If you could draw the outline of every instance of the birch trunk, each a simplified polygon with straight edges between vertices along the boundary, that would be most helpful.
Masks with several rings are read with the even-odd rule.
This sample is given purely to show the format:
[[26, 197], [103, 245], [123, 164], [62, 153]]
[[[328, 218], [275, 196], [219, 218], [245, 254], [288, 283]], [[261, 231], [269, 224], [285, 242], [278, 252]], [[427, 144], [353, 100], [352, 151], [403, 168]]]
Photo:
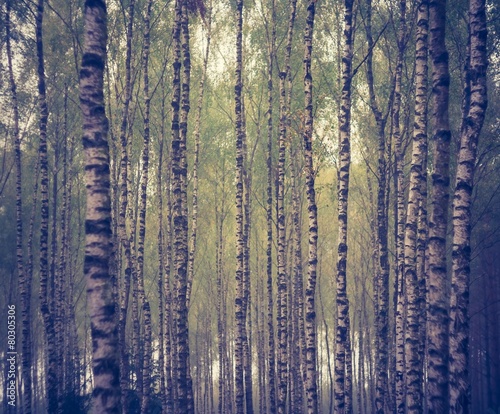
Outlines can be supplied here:
[[267, 232], [266, 254], [267, 294], [267, 314], [268, 336], [268, 345], [269, 349], [268, 353], [269, 407], [269, 413], [274, 414], [276, 411], [276, 360], [274, 330], [274, 315], [272, 265], [273, 232], [272, 207], [273, 202], [272, 191], [273, 176], [272, 157], [273, 127], [273, 69], [276, 51], [276, 15], [275, 0], [271, 0], [271, 8], [272, 24], [270, 36], [268, 34], [268, 92], [267, 151], [266, 155], [267, 175], [267, 191], [266, 210]]
[[139, 294], [144, 317], [143, 358], [142, 376], [143, 380], [142, 387], [142, 391], [141, 412], [147, 412], [151, 396], [151, 383], [150, 379], [151, 369], [151, 346], [152, 334], [150, 305], [145, 295], [144, 286], [144, 245], [146, 234], [147, 190], [149, 175], [149, 155], [150, 133], [150, 106], [149, 77], [150, 28], [150, 22], [151, 16], [152, 0], [148, 0], [144, 24], [143, 74], [144, 88], [143, 86], [144, 98], [144, 133], [142, 159], [142, 174], [140, 187], [139, 230], [137, 262], [137, 277], [139, 285]]
[[25, 413], [31, 413], [32, 388], [31, 367], [31, 331], [30, 327], [31, 319], [31, 292], [32, 276], [30, 272], [26, 272], [24, 267], [23, 240], [22, 199], [22, 160], [21, 143], [19, 127], [19, 114], [17, 94], [17, 87], [14, 75], [13, 66], [13, 55], [11, 45], [11, 0], [6, 1], [5, 27], [6, 31], [6, 43], [9, 79], [13, 113], [13, 132], [15, 156], [16, 184], [16, 257], [17, 273], [21, 303], [22, 333], [22, 368], [23, 394], [23, 403], [22, 407]]
[[336, 284], [336, 305], [337, 319], [335, 349], [335, 373], [334, 402], [335, 414], [342, 414], [347, 413], [346, 406], [346, 398], [352, 399], [352, 395], [346, 396], [346, 352], [350, 352], [346, 345], [349, 340], [349, 302], [347, 296], [347, 281], [346, 277], [348, 244], [347, 245], [348, 223], [348, 206], [349, 178], [351, 158], [350, 145], [351, 121], [351, 93], [353, 46], [354, 41], [353, 34], [353, 0], [346, 0], [344, 4], [344, 42], [342, 58], [342, 87], [339, 120], [339, 166], [337, 191], [338, 195], [338, 254]]
[[[377, 346], [376, 359], [376, 380], [375, 409], [377, 414], [382, 414], [385, 409], [386, 401], [389, 397], [388, 392], [388, 361], [389, 357], [388, 344], [388, 338], [389, 322], [388, 318], [389, 296], [389, 272], [388, 249], [387, 186], [387, 154], [385, 130], [387, 119], [387, 114], [384, 115], [380, 109], [375, 92], [373, 69], [373, 55], [374, 41], [372, 35], [372, 1], [368, 0], [365, 22], [366, 35], [369, 49], [366, 61], [367, 68], [366, 72], [370, 98], [370, 106], [377, 125], [378, 147], [378, 160], [377, 225], [378, 267], [374, 282], [376, 294], [376, 342]], [[392, 104], [393, 92], [386, 107], [391, 108]]]
[[448, 219], [449, 181], [449, 149], [451, 137], [448, 112], [450, 76], [448, 66], [448, 54], [445, 42], [446, 0], [437, 0], [429, 3], [429, 19], [430, 45], [429, 49], [432, 65], [432, 106], [433, 161], [431, 192], [431, 213], [429, 221], [429, 239], [428, 243], [429, 259], [429, 270], [427, 298], [427, 333], [428, 337], [427, 358], [428, 391], [427, 395], [429, 414], [448, 412], [449, 407], [448, 394], [448, 335], [449, 327], [446, 251], [446, 238]]
[[[174, 97], [172, 101], [173, 110], [172, 125], [172, 167], [173, 211], [173, 239], [174, 253], [173, 258], [175, 277], [175, 306], [174, 319], [176, 342], [176, 358], [177, 403], [175, 407], [176, 413], [183, 414], [192, 412], [192, 385], [189, 373], [189, 351], [188, 310], [186, 301], [188, 254], [188, 223], [187, 200], [187, 170], [186, 147], [189, 106], [190, 66], [189, 36], [188, 19], [185, 0], [178, 0], [176, 4], [176, 24], [174, 35], [175, 54], [174, 59]], [[181, 64], [181, 49], [183, 63]], [[181, 65], [183, 70], [181, 76]]]
[[392, 110], [393, 138], [395, 145], [396, 169], [395, 173], [396, 189], [396, 279], [397, 282], [395, 291], [396, 299], [395, 331], [396, 335], [396, 370], [395, 374], [396, 400], [396, 413], [405, 414], [405, 401], [406, 397], [405, 380], [405, 356], [404, 347], [406, 312], [406, 298], [405, 294], [406, 286], [404, 276], [404, 262], [405, 258], [404, 251], [405, 224], [404, 179], [404, 154], [402, 146], [402, 136], [400, 123], [402, 76], [406, 44], [406, 1], [400, 1], [400, 20], [398, 32], [398, 54], [395, 73], [394, 102]]
[[188, 270], [188, 280], [186, 296], [188, 310], [189, 308], [190, 300], [194, 275], [194, 262], [196, 250], [197, 230], [198, 208], [198, 171], [199, 161], [200, 141], [201, 119], [203, 107], [203, 102], [209, 54], [210, 53], [211, 33], [212, 11], [210, 6], [208, 17], [205, 29], [206, 31], [206, 45], [201, 78], [199, 86], [199, 92], [194, 129], [193, 136], [194, 134], [195, 147], [193, 167], [193, 182], [192, 205], [192, 221], [190, 239]]
[[[129, 376], [130, 363], [126, 340], [126, 329], [128, 308], [132, 270], [131, 247], [127, 236], [126, 219], [128, 204], [129, 203], [128, 196], [129, 191], [128, 186], [128, 144], [127, 133], [129, 118], [129, 108], [132, 97], [131, 72], [132, 48], [133, 24], [135, 5], [135, 0], [131, 0], [129, 4], [126, 37], [125, 82], [122, 115], [120, 130], [121, 157], [120, 162], [120, 189], [117, 225], [118, 236], [120, 240], [120, 245], [116, 247], [118, 253], [122, 247], [126, 265], [120, 297], [119, 332], [120, 344], [120, 353], [121, 387], [124, 392], [122, 395], [122, 412], [126, 414], [129, 408], [126, 399], [125, 390], [130, 389]], [[119, 261], [117, 269], [122, 268]], [[119, 253], [117, 257], [122, 257]]]
[[93, 345], [93, 364], [94, 386], [92, 396], [92, 413], [120, 412], [120, 392], [117, 324], [109, 270], [109, 260], [112, 247], [111, 238], [111, 209], [109, 185], [109, 150], [107, 141], [108, 123], [104, 110], [103, 73], [106, 58], [107, 22], [106, 4], [101, 0], [86, 0], [85, 7], [84, 51], [80, 73], [80, 102], [83, 119], [83, 145], [85, 156], [85, 178], [87, 193], [87, 204], [85, 225], [86, 241], [84, 269], [87, 286], [87, 305], [91, 323], [91, 330]]
[[305, 363], [305, 388], [307, 399], [307, 414], [318, 414], [317, 366], [317, 353], [315, 299], [315, 293], [317, 273], [317, 241], [318, 235], [317, 212], [315, 185], [315, 173], [313, 163], [312, 141], [313, 131], [313, 110], [311, 60], [315, 11], [315, 0], [310, 0], [307, 6], [307, 14], [304, 41], [304, 101], [305, 105], [303, 138], [304, 142], [304, 148], [309, 225], [308, 234], [309, 243], [308, 266], [308, 274], [305, 295], [306, 302], [305, 307], [306, 354]]
[[302, 255], [302, 239], [301, 200], [299, 195], [297, 169], [295, 166], [295, 159], [297, 150], [290, 149], [290, 164], [292, 192], [292, 216], [294, 241], [293, 268], [293, 315], [294, 323], [293, 347], [292, 351], [295, 370], [293, 381], [296, 383], [296, 397], [294, 402], [294, 406], [297, 411], [302, 413], [304, 404], [304, 384], [303, 377], [305, 343], [304, 320], [304, 297], [303, 278]]
[[288, 276], [286, 272], [285, 211], [284, 205], [285, 185], [285, 168], [286, 152], [285, 141], [287, 137], [288, 112], [287, 101], [286, 81], [290, 71], [290, 59], [296, 10], [296, 1], [292, 0], [290, 4], [290, 15], [288, 23], [287, 42], [285, 51], [284, 66], [285, 70], [279, 74], [279, 87], [280, 91], [279, 112], [278, 162], [277, 167], [277, 186], [276, 193], [278, 250], [277, 254], [278, 274], [278, 304], [277, 308], [278, 352], [278, 390], [277, 409], [278, 413], [285, 413], [288, 388], [288, 346], [289, 334], [287, 326], [287, 321], [289, 317], [288, 290]]
[[468, 413], [470, 409], [470, 384], [468, 368], [469, 362], [469, 317], [468, 313], [471, 251], [470, 241], [471, 237], [471, 208], [478, 140], [484, 120], [488, 103], [486, 78], [488, 62], [487, 51], [487, 38], [486, 9], [484, 0], [471, 0], [469, 4], [469, 37], [470, 51], [465, 73], [466, 85], [464, 92], [466, 103], [463, 118], [453, 205], [453, 243], [452, 266], [452, 291], [450, 307], [450, 413]]
[[245, 327], [246, 321], [246, 316], [244, 310], [245, 291], [244, 276], [244, 238], [243, 234], [244, 228], [243, 195], [243, 179], [244, 171], [243, 160], [244, 156], [243, 151], [243, 139], [244, 141], [242, 90], [243, 89], [242, 72], [243, 67], [242, 56], [243, 4], [243, 0], [237, 0], [237, 5], [236, 64], [235, 104], [236, 126], [236, 240], [236, 255], [237, 259], [236, 278], [235, 317], [236, 328], [235, 347], [235, 406], [237, 414], [244, 414], [245, 410], [244, 373], [243, 348], [243, 343], [247, 340]]
[[36, 25], [36, 43], [38, 63], [37, 71], [38, 79], [38, 99], [40, 115], [39, 122], [40, 143], [39, 150], [41, 182], [41, 206], [40, 239], [40, 308], [44, 323], [47, 347], [48, 364], [47, 371], [46, 387], [47, 393], [47, 408], [49, 412], [57, 412], [57, 379], [56, 375], [57, 369], [56, 365], [55, 330], [53, 316], [50, 309], [49, 292], [48, 241], [49, 210], [48, 183], [47, 131], [48, 113], [46, 95], [43, 37], [42, 32], [44, 9], [44, 0], [39, 0], [37, 4]]
[[[252, 333], [251, 300], [251, 283], [250, 260], [250, 240], [251, 218], [251, 203], [252, 181], [252, 164], [253, 158], [248, 160], [245, 108], [243, 104], [243, 120], [242, 124], [243, 134], [243, 171], [244, 193], [244, 203], [243, 207], [244, 213], [244, 227], [243, 232], [244, 254], [244, 270], [243, 274], [244, 292], [243, 310], [246, 322], [244, 336], [246, 339], [243, 343], [243, 358], [244, 372], [245, 394], [246, 414], [253, 414], [253, 395], [252, 372], [251, 337]], [[260, 135], [260, 129], [257, 134]], [[258, 136], [256, 141], [258, 143]]]
[[427, 98], [428, 52], [427, 47], [428, 25], [428, 0], [423, 0], [418, 3], [415, 63], [415, 91], [416, 89], [412, 158], [410, 174], [409, 192], [407, 208], [407, 219], [405, 227], [404, 254], [404, 277], [405, 281], [407, 314], [405, 337], [405, 365], [406, 409], [408, 414], [422, 414], [423, 406], [422, 384], [423, 378], [420, 345], [422, 341], [420, 329], [420, 301], [425, 295], [419, 280], [422, 269], [418, 268], [417, 257], [418, 241], [419, 237], [418, 228], [421, 204], [425, 202], [423, 195], [423, 191], [426, 184], [427, 132]]

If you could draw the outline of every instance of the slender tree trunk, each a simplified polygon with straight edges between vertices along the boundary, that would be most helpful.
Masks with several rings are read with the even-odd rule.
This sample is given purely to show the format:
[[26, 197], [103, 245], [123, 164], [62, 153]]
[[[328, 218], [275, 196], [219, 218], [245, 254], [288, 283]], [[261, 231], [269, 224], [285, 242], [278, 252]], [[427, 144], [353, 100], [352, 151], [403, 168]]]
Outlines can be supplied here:
[[466, 86], [464, 92], [466, 102], [462, 125], [460, 147], [458, 158], [453, 207], [453, 243], [452, 266], [452, 290], [450, 310], [450, 413], [468, 413], [470, 409], [470, 384], [468, 368], [469, 364], [469, 317], [468, 313], [471, 251], [470, 241], [471, 237], [471, 208], [478, 140], [484, 120], [486, 109], [488, 104], [486, 78], [488, 61], [487, 52], [487, 33], [485, 0], [471, 0], [469, 6], [469, 41], [470, 47], [469, 60], [466, 64]]
[[290, 4], [290, 14], [288, 26], [287, 43], [285, 52], [284, 67], [286, 69], [279, 74], [280, 81], [279, 82], [280, 96], [278, 152], [276, 201], [277, 205], [277, 223], [278, 251], [277, 255], [278, 273], [278, 304], [277, 308], [278, 334], [278, 392], [277, 407], [278, 413], [286, 413], [286, 407], [288, 376], [288, 351], [287, 347], [289, 338], [289, 333], [287, 327], [287, 321], [289, 317], [288, 294], [288, 277], [286, 273], [286, 265], [285, 250], [286, 246], [284, 197], [285, 193], [285, 162], [286, 152], [285, 141], [287, 137], [287, 121], [289, 109], [287, 106], [287, 99], [286, 82], [290, 69], [290, 59], [293, 36], [293, 30], [296, 12], [296, 1], [293, 0]]
[[149, 75], [150, 28], [152, 0], [148, 0], [144, 24], [143, 74], [144, 86], [144, 137], [142, 157], [142, 174], [140, 188], [139, 225], [138, 251], [137, 260], [138, 269], [137, 276], [139, 287], [140, 302], [142, 307], [144, 320], [143, 355], [142, 379], [143, 377], [142, 392], [141, 411], [145, 413], [149, 407], [151, 388], [150, 374], [151, 368], [151, 347], [152, 333], [150, 304], [145, 296], [144, 285], [144, 245], [146, 233], [147, 189], [149, 174], [149, 154], [150, 132], [150, 108]]
[[198, 209], [198, 173], [199, 159], [200, 143], [201, 121], [206, 78], [209, 54], [210, 53], [212, 13], [211, 4], [205, 29], [206, 31], [206, 45], [201, 78], [199, 86], [199, 92], [194, 129], [193, 136], [194, 134], [195, 147], [193, 167], [192, 220], [190, 239], [188, 270], [188, 280], [186, 296], [188, 310], [189, 308], [190, 300], [194, 275], [194, 262], [196, 250], [197, 229]]
[[[383, 414], [388, 396], [388, 361], [389, 357], [388, 342], [389, 320], [388, 316], [389, 302], [389, 271], [388, 248], [388, 232], [387, 203], [388, 192], [387, 185], [387, 148], [385, 133], [385, 128], [387, 120], [387, 114], [383, 114], [380, 109], [375, 92], [373, 69], [373, 53], [374, 43], [371, 24], [372, 14], [372, 0], [367, 0], [367, 9], [365, 19], [368, 53], [366, 61], [366, 72], [370, 98], [370, 106], [377, 125], [378, 145], [378, 166], [377, 221], [378, 267], [374, 282], [376, 289], [376, 319], [375, 323], [377, 336], [376, 341], [377, 345], [376, 360], [376, 380], [375, 409], [377, 414]], [[386, 108], [391, 108], [394, 95], [392, 91]]]
[[419, 236], [418, 231], [420, 207], [424, 200], [422, 192], [426, 182], [425, 174], [427, 151], [427, 81], [428, 69], [427, 65], [428, 55], [427, 47], [428, 25], [428, 0], [423, 0], [418, 3], [415, 63], [415, 87], [416, 91], [412, 156], [407, 213], [407, 219], [405, 227], [404, 256], [404, 275], [406, 291], [406, 304], [407, 310], [405, 340], [405, 376], [406, 398], [405, 402], [407, 413], [416, 414], [422, 413], [423, 407], [422, 382], [423, 378], [420, 349], [420, 345], [422, 341], [420, 327], [421, 319], [420, 298], [425, 297], [425, 291], [421, 291], [419, 270], [417, 253]]
[[351, 351], [346, 346], [349, 339], [349, 302], [347, 296], [347, 278], [346, 280], [348, 246], [347, 242], [348, 226], [348, 206], [349, 178], [351, 158], [350, 143], [351, 121], [351, 93], [353, 46], [354, 42], [353, 33], [353, 0], [346, 0], [344, 11], [344, 42], [342, 60], [342, 87], [339, 120], [339, 160], [338, 183], [337, 189], [338, 193], [338, 227], [339, 231], [338, 242], [338, 254], [336, 284], [336, 303], [337, 319], [335, 349], [335, 375], [334, 402], [335, 414], [342, 414], [347, 413], [346, 398], [352, 399], [352, 395], [346, 396], [346, 353]]
[[167, 328], [165, 321], [165, 314], [164, 305], [165, 301], [164, 286], [167, 281], [164, 272], [165, 265], [163, 228], [164, 224], [163, 213], [163, 190], [162, 186], [163, 164], [163, 149], [164, 143], [162, 134], [160, 142], [158, 165], [157, 183], [158, 203], [158, 261], [158, 311], [159, 331], [158, 335], [159, 339], [159, 361], [160, 383], [160, 390], [162, 410], [166, 412], [167, 408], [167, 399], [166, 380], [167, 372], [165, 362], [166, 353], [165, 348], [165, 340]]
[[272, 414], [276, 413], [276, 384], [275, 357], [274, 318], [272, 264], [273, 233], [272, 206], [272, 187], [273, 179], [272, 156], [273, 126], [273, 69], [275, 56], [276, 42], [276, 12], [274, 0], [271, 3], [272, 24], [270, 38], [268, 37], [268, 108], [267, 151], [266, 155], [267, 173], [267, 191], [266, 210], [267, 232], [266, 257], [267, 257], [266, 267], [267, 279], [267, 304], [268, 342], [269, 352], [268, 350], [269, 412]]
[[[27, 249], [26, 283], [24, 288], [26, 292], [31, 292], [32, 288], [30, 284], [33, 280], [34, 260], [33, 244], [35, 222], [38, 204], [38, 193], [40, 170], [40, 159], [38, 159], [36, 163], [34, 176], [35, 178], [33, 191], [32, 206], [29, 225]], [[23, 404], [23, 408], [27, 414], [31, 413], [33, 400], [33, 388], [36, 392], [36, 385], [34, 376], [36, 375], [36, 369], [31, 378], [31, 361], [28, 366], [28, 372], [32, 381], [31, 384], [24, 383], [25, 398]], [[28, 351], [22, 355], [30, 356], [30, 360], [33, 359], [31, 354], [33, 347], [33, 336], [29, 333], [25, 336], [30, 339], [25, 346], [23, 338], [23, 347], [26, 346]], [[31, 333], [32, 325], [31, 318], [27, 318], [29, 322], [21, 329], [28, 329]], [[32, 313], [25, 307], [27, 316]], [[25, 369], [24, 364], [22, 369]], [[25, 388], [29, 386], [28, 390]], [[31, 299], [29, 303], [31, 304]]]
[[427, 359], [428, 390], [429, 414], [447, 412], [449, 404], [448, 397], [448, 332], [449, 328], [446, 250], [446, 238], [448, 219], [449, 181], [449, 147], [451, 137], [448, 112], [450, 77], [448, 67], [448, 54], [445, 43], [446, 0], [430, 1], [429, 6], [430, 53], [432, 64], [432, 101], [433, 105], [432, 122], [432, 129], [434, 148], [431, 194], [431, 215], [429, 221], [429, 273], [427, 297], [428, 308], [427, 313], [427, 332], [428, 336]]
[[347, 318], [347, 339], [346, 343], [345, 364], [346, 368], [345, 391], [345, 412], [351, 414], [353, 411], [353, 385], [354, 381], [353, 372], [353, 355], [351, 335], [351, 325], [350, 318]]
[[303, 279], [302, 256], [302, 238], [301, 201], [298, 188], [299, 186], [297, 172], [295, 165], [295, 161], [297, 150], [292, 150], [292, 146], [290, 149], [290, 164], [292, 192], [292, 216], [294, 240], [293, 243], [294, 252], [293, 267], [293, 313], [292, 311], [293, 323], [294, 339], [292, 352], [293, 356], [293, 362], [295, 371], [293, 380], [296, 382], [296, 397], [294, 403], [295, 410], [302, 413], [304, 404], [303, 399], [304, 392], [303, 369], [305, 362], [305, 352], [304, 311], [304, 296]]
[[[121, 157], [120, 162], [120, 189], [118, 219], [117, 229], [120, 242], [120, 247], [123, 248], [125, 263], [125, 270], [123, 278], [123, 285], [120, 294], [119, 334], [120, 342], [120, 353], [121, 387], [123, 391], [122, 398], [122, 410], [123, 414], [127, 413], [129, 408], [126, 399], [127, 395], [125, 391], [130, 389], [129, 376], [130, 363], [126, 340], [126, 328], [132, 269], [131, 249], [126, 228], [126, 219], [128, 204], [128, 195], [129, 191], [128, 186], [128, 144], [127, 133], [129, 118], [129, 108], [132, 97], [131, 67], [132, 53], [132, 47], [133, 25], [135, 6], [135, 0], [130, 0], [128, 10], [128, 14], [126, 38], [125, 81], [122, 115], [120, 130]], [[119, 262], [118, 269], [122, 267]], [[119, 252], [119, 246], [115, 247]], [[119, 253], [117, 257], [122, 257]]]
[[[188, 255], [187, 175], [186, 146], [189, 104], [190, 66], [188, 19], [185, 0], [179, 0], [176, 4], [176, 25], [174, 33], [175, 54], [174, 59], [174, 96], [172, 102], [173, 111], [172, 126], [172, 160], [173, 222], [175, 289], [175, 304], [174, 320], [176, 343], [176, 372], [177, 403], [175, 407], [176, 413], [183, 414], [192, 412], [192, 385], [189, 373], [189, 351], [188, 312], [186, 300]], [[181, 66], [185, 67], [181, 76]], [[181, 64], [181, 49], [182, 53], [183, 64]]]
[[244, 254], [244, 270], [243, 274], [244, 292], [243, 311], [245, 314], [245, 335], [246, 339], [243, 343], [243, 354], [244, 374], [245, 392], [246, 414], [253, 414], [253, 395], [252, 372], [251, 337], [252, 332], [251, 301], [251, 283], [250, 260], [250, 240], [251, 218], [251, 203], [252, 181], [252, 159], [248, 160], [248, 154], [246, 128], [246, 122], [245, 109], [243, 104], [243, 120], [242, 124], [243, 134], [243, 170], [244, 192], [244, 202], [243, 206], [244, 212], [244, 225], [243, 232]]
[[306, 302], [305, 307], [306, 354], [305, 363], [305, 388], [307, 399], [307, 414], [318, 414], [317, 363], [317, 355], [315, 299], [315, 294], [317, 271], [317, 241], [318, 235], [317, 212], [315, 185], [315, 173], [313, 163], [312, 143], [313, 125], [312, 77], [311, 68], [311, 61], [315, 7], [315, 0], [308, 1], [305, 35], [304, 40], [304, 82], [305, 102], [304, 129], [303, 133], [308, 207], [309, 230], [308, 235], [309, 242], [308, 273], [305, 295]]
[[111, 210], [109, 186], [109, 152], [107, 140], [108, 123], [104, 110], [103, 73], [106, 58], [107, 22], [106, 4], [99, 0], [86, 0], [84, 14], [85, 18], [84, 49], [80, 74], [80, 102], [83, 118], [83, 146], [85, 154], [85, 177], [87, 193], [87, 204], [85, 225], [86, 233], [86, 243], [84, 269], [87, 286], [87, 305], [90, 317], [93, 346], [93, 366], [94, 384], [92, 397], [93, 413], [120, 412], [120, 396], [118, 338], [117, 326], [109, 270], [109, 259], [111, 251]]
[[175, 335], [175, 329], [173, 317], [173, 300], [171, 284], [171, 278], [173, 265], [172, 254], [173, 237], [172, 236], [172, 190], [171, 186], [172, 166], [171, 153], [168, 158], [165, 186], [167, 190], [167, 213], [165, 229], [165, 236], [166, 240], [165, 247], [165, 281], [164, 286], [165, 308], [165, 353], [167, 357], [166, 370], [166, 395], [167, 402], [166, 413], [173, 413], [175, 410], [175, 405], [177, 400], [177, 396], [175, 383], [177, 378], [175, 368], [177, 363], [174, 359]]
[[[428, 233], [427, 202], [428, 197], [427, 188], [427, 150], [426, 151], [423, 158], [421, 192], [422, 198], [419, 207], [417, 242], [417, 247], [416, 268], [417, 272], [419, 293], [418, 300], [419, 322], [419, 342], [418, 346], [419, 358], [419, 370], [420, 376], [419, 381], [419, 385], [422, 391], [422, 398], [425, 402], [426, 396], [426, 391], [424, 382], [425, 376], [426, 349], [427, 345], [427, 328], [426, 319], [427, 301], [426, 303], [428, 280]], [[425, 148], [427, 149], [427, 139], [426, 135]]]
[[[59, 113], [56, 117], [54, 152], [54, 163], [52, 169], [52, 212], [51, 235], [50, 279], [51, 285], [49, 307], [51, 311], [54, 322], [55, 341], [56, 349], [56, 360], [55, 364], [56, 368], [57, 388], [57, 413], [62, 413], [62, 366], [61, 360], [62, 354], [62, 343], [63, 339], [62, 332], [61, 307], [60, 294], [62, 291], [62, 279], [57, 265], [58, 255], [58, 232], [61, 230], [57, 223], [64, 221], [63, 217], [58, 217], [58, 198], [60, 159]], [[60, 216], [64, 216], [63, 211]]]
[[396, 296], [395, 323], [396, 358], [395, 383], [396, 393], [395, 398], [396, 402], [395, 406], [397, 414], [405, 414], [405, 359], [404, 346], [406, 311], [406, 299], [405, 294], [406, 286], [404, 278], [404, 261], [405, 213], [404, 190], [404, 152], [402, 144], [402, 136], [400, 124], [401, 97], [403, 65], [406, 45], [406, 1], [399, 2], [400, 8], [400, 18], [397, 41], [398, 47], [398, 54], [395, 73], [394, 101], [392, 111], [393, 138], [395, 146], [395, 153], [396, 163], [395, 167], [396, 213], [396, 264], [395, 269], [396, 275], [395, 298]]
[[216, 270], [217, 302], [216, 307], [218, 317], [217, 324], [217, 333], [219, 368], [218, 391], [218, 413], [222, 414], [224, 409], [225, 399], [226, 394], [225, 393], [224, 380], [227, 376], [225, 369], [225, 337], [224, 318], [222, 313], [224, 308], [223, 285], [222, 253], [223, 251], [223, 220], [224, 212], [219, 213], [217, 201], [217, 195], [216, 198], [216, 232], [217, 236], [216, 241]]
[[40, 144], [39, 149], [41, 180], [41, 211], [40, 236], [40, 308], [44, 323], [47, 347], [48, 364], [47, 369], [46, 387], [47, 393], [47, 408], [49, 412], [57, 412], [57, 379], [56, 375], [57, 369], [54, 320], [49, 305], [49, 279], [48, 256], [48, 235], [49, 213], [48, 182], [47, 132], [48, 113], [46, 97], [46, 91], [42, 31], [44, 8], [44, 0], [39, 0], [37, 4], [36, 23], [36, 42], [38, 62], [38, 96], [40, 116], [39, 122]]
[[22, 407], [25, 413], [31, 413], [32, 388], [31, 367], [31, 331], [30, 327], [31, 319], [31, 292], [32, 276], [29, 271], [25, 273], [23, 251], [23, 231], [22, 208], [22, 163], [21, 140], [19, 126], [19, 114], [17, 94], [17, 87], [14, 75], [13, 66], [13, 55], [11, 45], [11, 1], [7, 0], [6, 5], [5, 25], [6, 33], [6, 43], [8, 68], [13, 114], [13, 132], [15, 155], [16, 183], [16, 257], [17, 273], [21, 303], [22, 337], [22, 362], [23, 402]]
[[245, 132], [243, 126], [243, 105], [242, 98], [243, 82], [242, 77], [243, 61], [242, 52], [243, 0], [237, 0], [237, 5], [236, 66], [235, 103], [236, 127], [236, 240], [237, 259], [236, 282], [235, 313], [236, 332], [235, 343], [235, 392], [236, 414], [243, 414], [245, 410], [244, 399], [245, 395], [244, 388], [244, 370], [243, 351], [244, 343], [247, 339], [246, 334], [246, 315], [244, 309], [245, 292], [244, 277], [244, 213], [243, 209], [244, 183], [244, 167], [243, 163], [244, 159], [243, 146], [244, 136]]
[[60, 227], [61, 240], [59, 254], [57, 261], [58, 270], [57, 272], [59, 281], [56, 293], [57, 306], [58, 310], [57, 315], [59, 329], [58, 338], [60, 348], [58, 358], [60, 391], [59, 412], [63, 411], [64, 400], [69, 397], [66, 378], [65, 361], [67, 358], [69, 346], [69, 328], [71, 325], [67, 312], [67, 304], [69, 300], [68, 294], [70, 289], [66, 281], [70, 278], [64, 278], [67, 274], [66, 260], [67, 255], [68, 217], [67, 170], [67, 146], [68, 148], [66, 121], [63, 132], [62, 177], [61, 181], [62, 195]]

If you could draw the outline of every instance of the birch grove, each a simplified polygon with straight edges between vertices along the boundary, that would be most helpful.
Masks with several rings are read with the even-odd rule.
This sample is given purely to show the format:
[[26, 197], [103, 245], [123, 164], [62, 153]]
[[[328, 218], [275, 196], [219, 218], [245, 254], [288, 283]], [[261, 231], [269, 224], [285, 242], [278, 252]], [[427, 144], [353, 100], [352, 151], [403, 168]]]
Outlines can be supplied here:
[[3, 338], [0, 412], [19, 413], [320, 413], [331, 414], [374, 413], [488, 413], [500, 410], [500, 256], [499, 89], [500, 10], [494, 0], [407, 0], [257, 1], [179, 0], [158, 3], [151, 0], [41, 0], [26, 2], [0, 2], [0, 273], [2, 282]]

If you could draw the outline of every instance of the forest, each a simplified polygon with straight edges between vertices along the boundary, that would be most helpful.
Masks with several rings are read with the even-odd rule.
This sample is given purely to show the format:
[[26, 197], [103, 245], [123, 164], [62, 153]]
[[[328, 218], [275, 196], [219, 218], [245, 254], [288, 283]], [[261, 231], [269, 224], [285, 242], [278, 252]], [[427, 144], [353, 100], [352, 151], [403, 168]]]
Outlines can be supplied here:
[[0, 282], [0, 411], [6, 413], [318, 414], [500, 414], [500, 3], [488, 0], [0, 0]]

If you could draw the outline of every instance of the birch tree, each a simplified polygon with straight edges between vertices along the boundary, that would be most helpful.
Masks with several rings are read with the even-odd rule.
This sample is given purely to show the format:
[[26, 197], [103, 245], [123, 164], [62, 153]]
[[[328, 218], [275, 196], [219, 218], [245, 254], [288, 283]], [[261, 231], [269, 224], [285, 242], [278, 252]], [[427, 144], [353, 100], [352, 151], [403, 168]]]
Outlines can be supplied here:
[[83, 145], [85, 157], [85, 178], [87, 203], [85, 225], [86, 240], [84, 270], [87, 287], [87, 306], [91, 323], [91, 332], [93, 343], [92, 366], [94, 378], [94, 384], [92, 396], [92, 412], [98, 414], [120, 411], [120, 394], [117, 320], [109, 270], [109, 260], [112, 246], [111, 241], [111, 218], [109, 152], [107, 139], [108, 123], [105, 113], [103, 85], [103, 73], [106, 61], [107, 21], [106, 4], [100, 0], [87, 0], [84, 7], [85, 26], [84, 35], [84, 49], [80, 73], [80, 103], [83, 119]]
[[422, 363], [420, 350], [423, 340], [419, 326], [421, 322], [420, 317], [421, 312], [420, 303], [425, 294], [419, 282], [423, 269], [417, 267], [417, 245], [419, 237], [418, 228], [420, 213], [420, 208], [425, 201], [423, 195], [426, 185], [425, 173], [427, 152], [427, 101], [428, 51], [427, 47], [428, 27], [428, 2], [424, 0], [418, 3], [415, 61], [415, 107], [412, 155], [407, 212], [407, 219], [405, 227], [404, 273], [406, 292], [406, 310], [407, 314], [405, 336], [405, 376], [406, 398], [405, 404], [407, 412], [417, 414], [423, 411], [422, 379]]
[[317, 359], [315, 297], [317, 270], [317, 250], [318, 228], [315, 183], [315, 174], [313, 162], [312, 142], [313, 132], [313, 82], [311, 67], [311, 62], [313, 39], [314, 20], [316, 9], [316, 0], [310, 0], [307, 5], [307, 13], [304, 40], [304, 98], [305, 110], [303, 122], [304, 129], [303, 133], [307, 196], [308, 204], [308, 238], [309, 242], [308, 261], [308, 273], [305, 294], [305, 343], [306, 347], [305, 356], [305, 387], [307, 402], [307, 413], [312, 414], [318, 413], [317, 369], [316, 367]]
[[[342, 86], [339, 119], [339, 163], [337, 191], [338, 195], [338, 224], [339, 228], [338, 243], [338, 253], [336, 287], [337, 291], [336, 301], [337, 311], [337, 319], [335, 355], [335, 380], [334, 395], [335, 413], [341, 414], [347, 413], [345, 405], [346, 397], [346, 353], [352, 352], [347, 345], [349, 340], [349, 301], [347, 297], [347, 260], [348, 246], [347, 242], [349, 179], [351, 159], [350, 143], [351, 123], [351, 106], [352, 64], [354, 44], [353, 29], [353, 0], [345, 0], [344, 5], [344, 19], [342, 65], [342, 77], [341, 82]], [[353, 396], [347, 396], [350, 400]]]
[[469, 5], [469, 50], [465, 70], [464, 110], [461, 133], [453, 203], [453, 224], [452, 289], [450, 308], [450, 378], [449, 390], [450, 400], [450, 413], [468, 413], [470, 408], [469, 351], [469, 294], [471, 251], [471, 227], [472, 193], [474, 186], [474, 173], [476, 164], [478, 140], [484, 121], [486, 109], [488, 104], [486, 79], [488, 62], [487, 46], [486, 6], [484, 0], [470, 0]]
[[429, 237], [428, 241], [429, 261], [429, 268], [427, 298], [427, 333], [428, 337], [427, 358], [428, 391], [427, 392], [429, 414], [448, 412], [448, 333], [449, 325], [448, 308], [447, 275], [446, 250], [446, 237], [448, 220], [450, 140], [451, 136], [449, 124], [449, 91], [450, 77], [448, 65], [448, 53], [445, 42], [446, 10], [446, 0], [429, 1], [429, 49], [432, 65], [432, 117], [433, 163], [431, 189], [431, 212], [429, 220]]

